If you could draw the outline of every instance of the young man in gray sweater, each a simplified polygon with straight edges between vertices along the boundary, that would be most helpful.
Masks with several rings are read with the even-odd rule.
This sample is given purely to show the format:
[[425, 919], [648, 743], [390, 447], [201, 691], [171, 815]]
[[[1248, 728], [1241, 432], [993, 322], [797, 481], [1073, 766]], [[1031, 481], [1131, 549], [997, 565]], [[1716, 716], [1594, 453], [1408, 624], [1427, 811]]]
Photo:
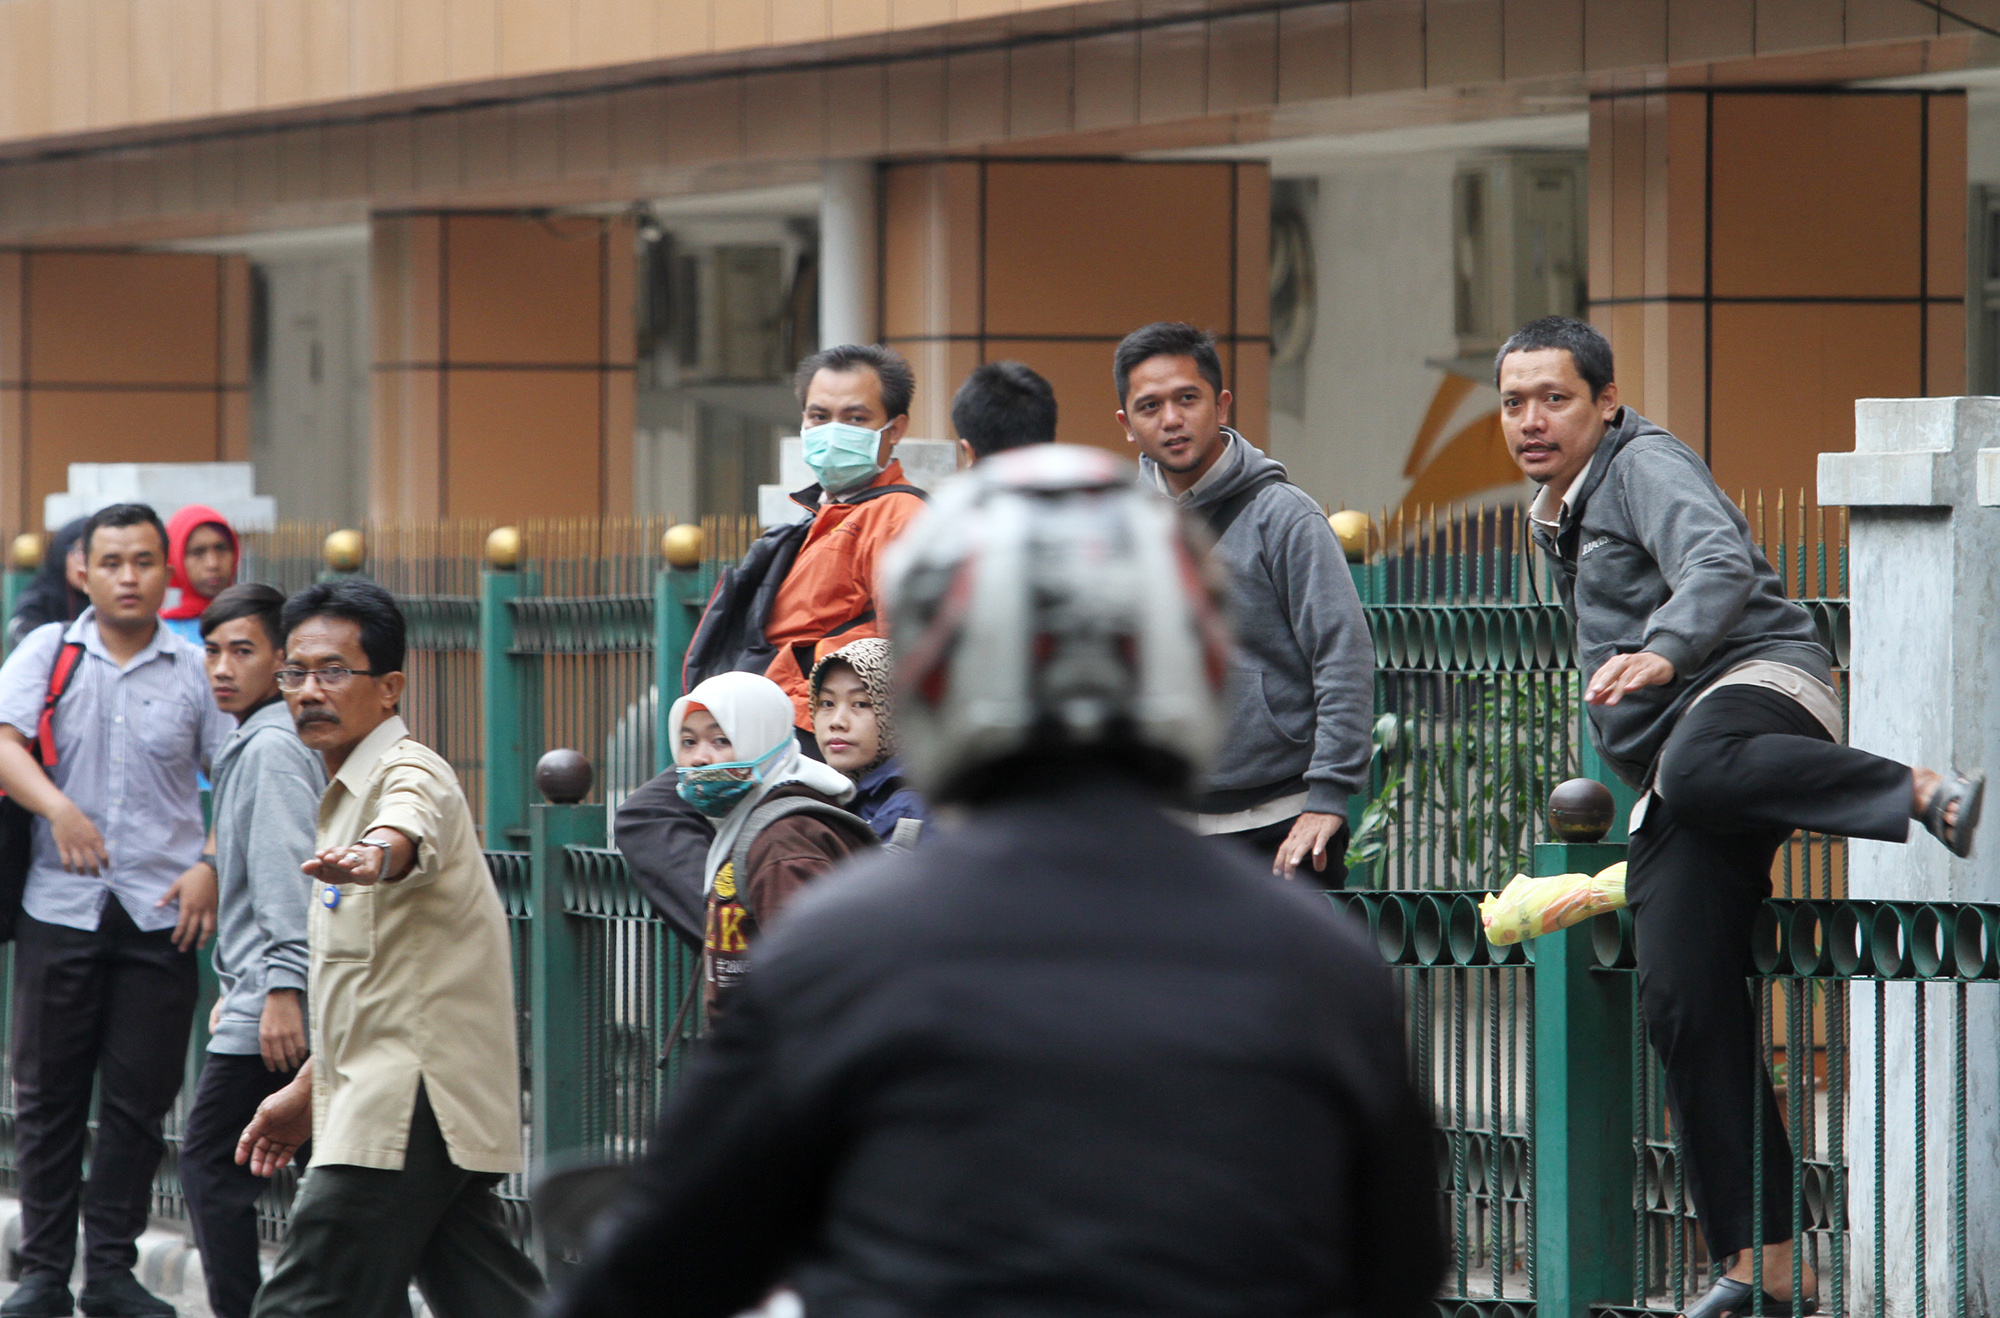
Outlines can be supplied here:
[[236, 1143], [264, 1098], [289, 1082], [306, 1058], [307, 913], [311, 885], [299, 866], [313, 854], [318, 806], [327, 781], [322, 760], [301, 741], [277, 685], [284, 595], [266, 584], [241, 584], [224, 590], [200, 617], [211, 689], [217, 705], [240, 721], [214, 765], [213, 816], [220, 927], [214, 957], [222, 992], [210, 1019], [211, 1038], [182, 1147], [180, 1166], [193, 1235], [202, 1256], [211, 1309], [217, 1318], [247, 1318], [260, 1281], [256, 1201], [268, 1182], [235, 1162]]
[[1121, 341], [1113, 360], [1120, 423], [1140, 450], [1143, 477], [1206, 522], [1216, 538], [1214, 556], [1227, 570], [1236, 659], [1228, 700], [1228, 745], [1201, 785], [1192, 825], [1199, 834], [1230, 836], [1288, 878], [1309, 858], [1315, 882], [1332, 889], [1344, 885], [1348, 798], [1366, 782], [1374, 704], [1372, 643], [1345, 557], [1318, 503], [1286, 479], [1286, 469], [1227, 426], [1231, 403], [1212, 336], [1191, 325], [1164, 321], [1138, 329]]
[[[1660, 427], [1619, 404], [1610, 344], [1586, 323], [1553, 316], [1526, 325], [1503, 345], [1495, 362], [1504, 434], [1517, 465], [1542, 488], [1530, 508], [1531, 532], [1556, 569], [1558, 589], [1574, 624], [1592, 740], [1613, 770], [1641, 794], [1632, 816], [1628, 876], [1642, 1008], [1665, 1069], [1667, 1096], [1690, 1163], [1689, 1183], [1704, 1237], [1721, 1274], [1687, 1318], [1750, 1314], [1756, 1301], [1753, 1245], [1761, 1241], [1765, 1314], [1790, 1312], [1792, 1292], [1791, 1146], [1758, 1050], [1757, 1022], [1746, 986], [1754, 922], [1768, 892], [1775, 853], [1794, 830], [1902, 842], [1916, 817], [1959, 856], [1970, 852], [1985, 777], [1947, 778], [1841, 745], [1842, 719], [1829, 655], [1698, 454]], [[1813, 1312], [1816, 1278], [1805, 1268], [1801, 1312]], [[1757, 1103], [1763, 1103], [1763, 1147], [1754, 1144]], [[1761, 1205], [1752, 1190], [1761, 1159], [1765, 1192]]]

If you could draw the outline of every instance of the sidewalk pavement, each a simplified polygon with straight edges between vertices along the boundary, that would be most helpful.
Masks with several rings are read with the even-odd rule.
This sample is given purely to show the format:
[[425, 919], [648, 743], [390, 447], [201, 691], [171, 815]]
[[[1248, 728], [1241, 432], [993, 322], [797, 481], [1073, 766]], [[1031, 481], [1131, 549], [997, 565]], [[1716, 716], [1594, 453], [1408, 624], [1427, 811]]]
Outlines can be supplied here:
[[[148, 1290], [175, 1305], [179, 1318], [213, 1318], [208, 1302], [201, 1260], [187, 1235], [185, 1223], [155, 1220], [137, 1242], [139, 1260], [134, 1274]], [[0, 1196], [0, 1258], [6, 1265], [0, 1272], [0, 1299], [13, 1292], [16, 1282], [11, 1278], [20, 1237], [19, 1202], [15, 1196]], [[428, 1310], [414, 1290], [410, 1293], [412, 1318], [428, 1318]], [[263, 1247], [263, 1265], [267, 1275], [277, 1255], [276, 1245]], [[74, 1293], [82, 1287], [81, 1246], [79, 1242], [79, 1265], [71, 1286]]]

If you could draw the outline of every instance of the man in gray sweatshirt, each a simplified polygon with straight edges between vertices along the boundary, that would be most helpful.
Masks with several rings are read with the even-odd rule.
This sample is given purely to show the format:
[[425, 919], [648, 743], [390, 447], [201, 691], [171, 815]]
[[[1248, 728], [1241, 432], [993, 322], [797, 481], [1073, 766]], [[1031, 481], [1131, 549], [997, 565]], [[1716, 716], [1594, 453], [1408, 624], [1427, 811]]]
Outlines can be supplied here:
[[214, 958], [222, 993], [210, 1018], [211, 1039], [183, 1141], [180, 1168], [194, 1240], [202, 1256], [211, 1309], [217, 1318], [247, 1318], [260, 1281], [256, 1204], [268, 1181], [235, 1164], [236, 1143], [264, 1098], [289, 1083], [306, 1058], [307, 914], [311, 885], [299, 866], [313, 854], [318, 807], [327, 780], [321, 758], [301, 742], [275, 679], [282, 660], [280, 617], [286, 597], [270, 585], [242, 584], [224, 590], [200, 617], [211, 689], [218, 706], [240, 722], [213, 765], [214, 866], [218, 877], [219, 925]]
[[[1763, 1312], [1789, 1312], [1792, 1292], [1791, 1146], [1759, 1050], [1756, 1018], [1746, 986], [1754, 924], [1768, 891], [1775, 852], [1795, 830], [1904, 842], [1915, 816], [1959, 856], [1970, 851], [1985, 779], [1947, 778], [1842, 745], [1841, 705], [1828, 656], [1805, 610], [1789, 599], [1738, 508], [1718, 489], [1699, 454], [1619, 401], [1610, 345], [1587, 323], [1550, 316], [1521, 328], [1500, 350], [1495, 367], [1508, 450], [1540, 491], [1530, 509], [1532, 534], [1556, 570], [1558, 589], [1573, 622], [1592, 740], [1615, 773], [1641, 793], [1632, 821], [1627, 883], [1643, 1013], [1665, 1070], [1667, 1096], [1688, 1157], [1690, 1192], [1719, 1276], [1687, 1318], [1749, 1314], [1756, 1302], [1754, 1245], [1762, 1242]], [[1816, 1278], [1805, 1268], [1803, 1304], [1812, 1305]], [[1760, 1160], [1765, 1191], [1761, 1204], [1753, 1192]], [[1763, 1145], [1752, 1140], [1761, 1101]]]
[[1235, 837], [1288, 878], [1309, 857], [1319, 882], [1332, 889], [1344, 882], [1348, 797], [1362, 789], [1368, 768], [1373, 707], [1373, 650], [1352, 576], [1322, 508], [1287, 478], [1285, 469], [1227, 426], [1231, 403], [1212, 336], [1191, 325], [1164, 321], [1138, 329], [1121, 341], [1113, 360], [1120, 423], [1140, 450], [1143, 476], [1206, 522], [1217, 539], [1213, 557], [1228, 571], [1237, 660], [1229, 695], [1227, 744], [1200, 790], [1193, 824], [1197, 833]]

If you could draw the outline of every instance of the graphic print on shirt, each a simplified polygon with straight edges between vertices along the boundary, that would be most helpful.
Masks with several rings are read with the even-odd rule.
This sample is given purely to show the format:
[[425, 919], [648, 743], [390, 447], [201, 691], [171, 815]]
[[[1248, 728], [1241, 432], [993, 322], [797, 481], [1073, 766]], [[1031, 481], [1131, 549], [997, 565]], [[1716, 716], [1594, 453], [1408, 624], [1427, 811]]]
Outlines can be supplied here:
[[717, 871], [707, 903], [704, 945], [704, 975], [710, 994], [719, 994], [732, 987], [742, 978], [747, 966], [749, 940], [755, 925], [754, 916], [739, 894], [733, 862], [725, 862]]

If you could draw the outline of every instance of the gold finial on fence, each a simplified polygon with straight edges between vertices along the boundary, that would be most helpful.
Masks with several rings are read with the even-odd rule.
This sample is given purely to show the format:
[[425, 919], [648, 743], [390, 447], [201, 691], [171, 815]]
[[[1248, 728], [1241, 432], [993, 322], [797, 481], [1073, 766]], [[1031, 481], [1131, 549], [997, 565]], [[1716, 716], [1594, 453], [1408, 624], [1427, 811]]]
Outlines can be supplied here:
[[700, 523], [686, 522], [669, 526], [661, 537], [661, 553], [670, 566], [680, 569], [691, 569], [699, 566], [703, 557], [706, 538]]
[[485, 554], [488, 565], [497, 571], [513, 571], [519, 567], [523, 552], [523, 538], [519, 528], [512, 526], [503, 526], [494, 529], [486, 538]]
[[323, 544], [323, 560], [330, 570], [338, 572], [355, 572], [361, 567], [365, 556], [365, 540], [362, 532], [355, 529], [338, 529], [329, 534]]
[[44, 550], [43, 540], [40, 535], [31, 532], [21, 534], [15, 537], [11, 545], [10, 562], [13, 570], [25, 572], [37, 569], [40, 565]]
[[1370, 517], [1365, 512], [1344, 509], [1332, 514], [1328, 520], [1349, 561], [1362, 561], [1366, 558], [1372, 523]]

